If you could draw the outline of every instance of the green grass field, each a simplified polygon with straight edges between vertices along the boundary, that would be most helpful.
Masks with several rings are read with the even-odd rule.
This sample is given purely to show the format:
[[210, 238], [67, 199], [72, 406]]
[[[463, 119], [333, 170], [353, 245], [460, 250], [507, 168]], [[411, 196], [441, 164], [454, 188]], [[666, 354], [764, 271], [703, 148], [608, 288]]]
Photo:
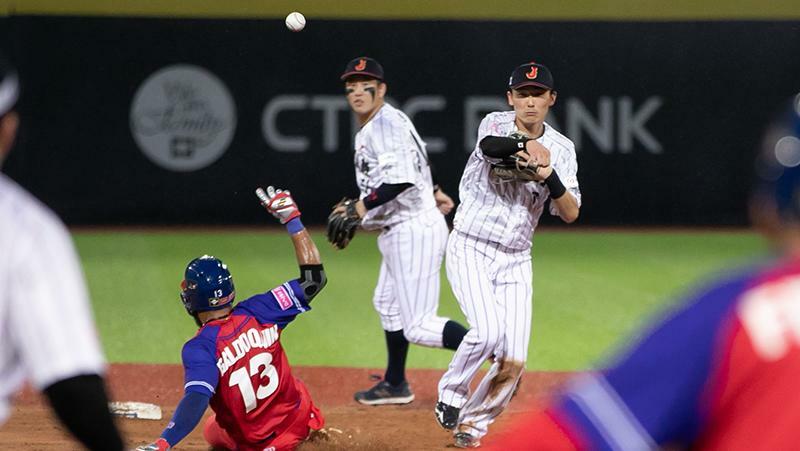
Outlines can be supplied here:
[[[674, 232], [668, 233], [567, 232], [544, 230], [536, 234], [534, 246], [534, 317], [528, 369], [563, 370], [587, 369], [597, 363], [639, 329], [643, 322], [667, 308], [674, 300], [704, 278], [731, 265], [746, 264], [765, 251], [763, 242], [753, 233]], [[88, 281], [100, 334], [109, 362], [178, 363], [183, 342], [194, 334], [196, 327], [179, 302], [179, 285], [186, 262], [206, 252], [224, 259], [234, 276], [239, 301], [296, 276], [297, 268], [291, 243], [283, 231], [253, 231], [98, 232], [78, 232], [74, 235]], [[328, 286], [312, 304], [313, 310], [299, 317], [286, 331], [283, 341], [293, 365], [381, 367], [386, 363], [382, 329], [370, 302], [380, 261], [373, 234], [361, 233], [346, 251], [333, 251], [321, 233], [315, 233], [329, 277]], [[422, 368], [446, 368], [451, 352], [412, 346], [408, 366]], [[463, 320], [442, 271], [441, 314]]]

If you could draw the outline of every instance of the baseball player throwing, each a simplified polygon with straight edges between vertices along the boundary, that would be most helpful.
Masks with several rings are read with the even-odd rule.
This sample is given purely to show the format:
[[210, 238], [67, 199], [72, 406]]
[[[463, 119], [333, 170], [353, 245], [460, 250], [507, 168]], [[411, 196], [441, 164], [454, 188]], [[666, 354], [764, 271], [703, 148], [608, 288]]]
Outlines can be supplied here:
[[[405, 363], [409, 342], [427, 346], [457, 349], [466, 331], [459, 323], [436, 315], [440, 289], [439, 274], [447, 238], [447, 226], [443, 215], [449, 212], [453, 204], [449, 197], [434, 186], [424, 143], [408, 117], [403, 112], [383, 102], [387, 87], [382, 66], [376, 60], [361, 56], [349, 62], [341, 78], [344, 82], [347, 100], [361, 127], [355, 137], [355, 171], [361, 198], [343, 202], [334, 209], [329, 226], [329, 239], [339, 248], [346, 246], [357, 225], [369, 230], [381, 230], [377, 243], [383, 258], [373, 300], [384, 330], [388, 354], [388, 363], [384, 379], [368, 390], [357, 392], [354, 397], [360, 403], [373, 405], [410, 403], [414, 398], [405, 377]], [[343, 216], [351, 220], [343, 229], [339, 221]]]
[[[455, 445], [459, 447], [477, 447], [491, 422], [502, 412], [510, 400], [525, 367], [531, 324], [532, 271], [531, 254], [532, 234], [548, 200], [550, 212], [568, 223], [575, 221], [579, 215], [580, 193], [576, 176], [577, 166], [574, 144], [544, 121], [556, 98], [552, 75], [546, 67], [537, 63], [528, 63], [513, 69], [508, 86], [507, 99], [514, 111], [489, 113], [481, 122], [476, 146], [467, 163], [459, 188], [460, 201], [447, 249], [447, 275], [455, 296], [470, 325], [470, 329], [439, 383], [439, 401], [435, 408], [436, 419], [443, 428], [454, 431]], [[491, 358], [491, 367], [474, 392], [470, 394], [470, 383], [483, 362]]]
[[195, 428], [209, 404], [215, 413], [205, 422], [204, 435], [209, 444], [216, 449], [251, 451], [293, 449], [309, 435], [310, 430], [319, 430], [324, 424], [323, 417], [313, 403], [305, 385], [293, 376], [280, 340], [281, 332], [299, 314], [310, 310], [309, 303], [325, 285], [326, 279], [317, 248], [299, 218], [300, 212], [289, 192], [269, 188], [265, 191], [258, 189], [257, 193], [264, 207], [285, 225], [291, 237], [300, 269], [300, 277], [289, 281], [265, 293], [255, 295], [233, 306], [235, 291], [232, 277], [226, 266], [218, 259], [207, 255], [194, 259], [188, 264], [182, 284], [181, 298], [184, 306], [200, 327], [198, 334], [184, 345], [182, 355], [185, 377], [184, 394], [168, 426], [154, 443], [136, 449], [142, 451], [162, 451], [174, 446]]
[[772, 261], [762, 261], [748, 268], [739, 268], [713, 282], [707, 282], [661, 320], [647, 327], [637, 343], [613, 359], [613, 364], [606, 369], [574, 378], [546, 409], [526, 414], [515, 425], [486, 441], [487, 447], [497, 451], [690, 449], [718, 451], [763, 451], [796, 449], [800, 440], [800, 380], [800, 261], [800, 167], [797, 153], [800, 134], [800, 94], [767, 132], [756, 176], [758, 188], [750, 203], [751, 219], [780, 255]]
[[[61, 422], [90, 450], [123, 450], [123, 444], [110, 413], [103, 378], [105, 364], [90, 308], [89, 298], [79, 261], [68, 231], [54, 213], [5, 175], [0, 174], [0, 263], [0, 426], [9, 415], [10, 398], [26, 379], [36, 388], [43, 391]], [[15, 70], [0, 58], [0, 163], [12, 147], [20, 118], [13, 109], [18, 96], [18, 79]], [[10, 449], [20, 447], [7, 443], [1, 448]]]

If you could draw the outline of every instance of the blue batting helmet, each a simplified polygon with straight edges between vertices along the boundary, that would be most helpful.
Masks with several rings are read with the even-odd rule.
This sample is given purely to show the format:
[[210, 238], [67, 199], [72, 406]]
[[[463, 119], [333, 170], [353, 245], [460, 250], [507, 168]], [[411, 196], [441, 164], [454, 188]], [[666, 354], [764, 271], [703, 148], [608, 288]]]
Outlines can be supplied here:
[[186, 267], [184, 280], [181, 285], [181, 298], [184, 306], [189, 314], [193, 315], [198, 312], [220, 309], [231, 305], [235, 296], [235, 290], [232, 277], [225, 264], [220, 260], [212, 256], [205, 255], [191, 261]]
[[772, 122], [765, 135], [762, 149], [757, 166], [758, 192], [763, 198], [773, 202], [776, 210], [781, 219], [795, 221], [800, 220], [800, 94], [797, 94], [780, 112], [777, 118]]

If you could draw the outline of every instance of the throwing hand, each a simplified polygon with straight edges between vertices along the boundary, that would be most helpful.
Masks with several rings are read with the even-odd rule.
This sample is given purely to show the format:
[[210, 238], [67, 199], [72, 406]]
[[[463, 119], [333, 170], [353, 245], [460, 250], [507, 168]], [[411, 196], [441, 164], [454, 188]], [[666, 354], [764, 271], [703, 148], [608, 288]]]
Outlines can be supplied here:
[[266, 191], [261, 188], [256, 189], [256, 194], [261, 202], [262, 206], [283, 224], [287, 223], [291, 220], [301, 215], [296, 203], [288, 190], [284, 191], [280, 189], [276, 189], [272, 186], [269, 186]]

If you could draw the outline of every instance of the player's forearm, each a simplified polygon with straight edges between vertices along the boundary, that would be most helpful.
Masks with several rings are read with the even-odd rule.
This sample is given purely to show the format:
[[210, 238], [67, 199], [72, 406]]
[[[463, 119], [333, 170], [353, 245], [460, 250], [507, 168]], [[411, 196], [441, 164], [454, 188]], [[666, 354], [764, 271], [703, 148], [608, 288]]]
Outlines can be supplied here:
[[209, 404], [210, 398], [203, 394], [195, 392], [190, 392], [185, 394], [179, 403], [167, 428], [162, 432], [161, 437], [167, 441], [172, 448], [184, 438], [197, 426]]
[[305, 294], [307, 301], [310, 302], [324, 287], [327, 282], [327, 278], [321, 262], [319, 251], [309, 233], [304, 227], [300, 221], [299, 216], [288, 222], [286, 225], [289, 232], [295, 249], [296, 257], [300, 271], [300, 276], [297, 280]]
[[108, 408], [108, 400], [102, 378], [98, 375], [84, 375], [70, 378], [57, 382], [45, 388], [44, 392], [48, 398], [56, 414], [73, 435], [77, 438], [90, 450], [123, 450], [123, 444], [112, 418]]
[[410, 183], [388, 184], [384, 183], [362, 200], [366, 210], [370, 210], [386, 203], [394, 199], [405, 190], [413, 186], [414, 185]]
[[[319, 251], [309, 233], [301, 224], [299, 218], [291, 220], [287, 225], [287, 229], [291, 235], [292, 242], [294, 247], [298, 265], [321, 265], [321, 260]], [[297, 226], [295, 222], [299, 223], [299, 228], [291, 229], [290, 224]]]
[[525, 149], [525, 143], [531, 139], [517, 139], [508, 137], [492, 136], [486, 136], [480, 141], [479, 145], [484, 155], [495, 158], [501, 158], [506, 157]]
[[566, 188], [563, 184], [557, 172], [550, 166], [538, 168], [537, 173], [544, 177], [543, 183], [548, 189], [550, 193], [550, 198], [557, 211], [560, 218], [567, 223], [572, 223], [578, 218], [579, 212], [579, 206], [577, 200]]
[[557, 199], [551, 199], [557, 209], [559, 217], [564, 221], [568, 223], [574, 222], [579, 217], [579, 207], [576, 198], [571, 193], [567, 192]]

